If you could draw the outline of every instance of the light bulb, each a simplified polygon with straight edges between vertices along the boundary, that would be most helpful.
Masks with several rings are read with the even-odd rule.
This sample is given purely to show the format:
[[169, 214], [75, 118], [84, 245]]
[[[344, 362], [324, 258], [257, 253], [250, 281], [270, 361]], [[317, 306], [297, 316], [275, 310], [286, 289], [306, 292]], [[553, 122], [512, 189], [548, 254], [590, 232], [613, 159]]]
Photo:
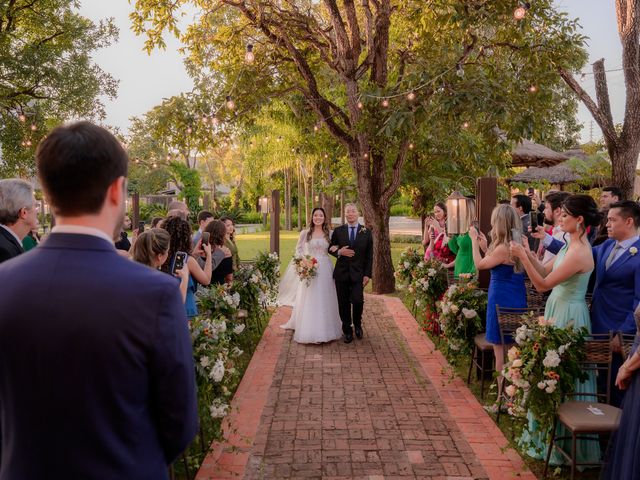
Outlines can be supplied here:
[[530, 7], [530, 5], [527, 1], [527, 3], [522, 4], [515, 9], [513, 15], [516, 20], [523, 20], [526, 15], [527, 11]]
[[361, 110], [364, 108], [364, 104], [363, 103], [359, 101], [357, 104], [357, 108]]
[[24, 114], [20, 114], [18, 118], [20, 122], [25, 122], [26, 120], [26, 116]]
[[537, 87], [535, 85], [531, 85], [529, 88], [529, 92], [534, 93], [537, 91]]
[[315, 124], [313, 128], [314, 128], [314, 132], [318, 132], [319, 131], [319, 127], [318, 124]]
[[412, 143], [408, 143], [410, 144], [408, 146], [409, 150], [413, 150], [415, 147], [416, 146]]
[[188, 127], [187, 130], [187, 134], [191, 134], [193, 131], [191, 127]]
[[382, 102], [382, 107], [386, 108], [389, 107], [389, 100], [385, 98]]
[[364, 153], [363, 156], [364, 159], [368, 159], [369, 158], [369, 154], [368, 153]]
[[255, 60], [255, 56], [253, 52], [253, 46], [252, 44], [248, 44], [246, 48], [245, 60], [247, 63], [251, 63]]
[[229, 94], [226, 98], [226, 105], [227, 109], [232, 110], [236, 109], [235, 108], [235, 103], [230, 95]]
[[26, 146], [31, 146], [32, 144], [31, 140], [27, 140], [26, 142]]
[[415, 92], [409, 92], [407, 95], [407, 100], [410, 101], [414, 101], [416, 99], [416, 95]]
[[157, 166], [157, 163], [153, 163], [152, 167], [153, 165], [153, 168], [157, 168], [158, 164]]
[[327, 155], [326, 153], [324, 156], [325, 159], [328, 159], [329, 157], [328, 153]]
[[32, 124], [30, 128], [31, 128], [32, 131], [36, 131], [37, 130], [37, 126], [34, 124]]
[[219, 119], [214, 115], [211, 120], [211, 122], [213, 126], [217, 126], [219, 123]]
[[462, 125], [462, 126], [464, 129], [468, 129], [470, 125], [469, 126], [469, 122], [465, 121]]

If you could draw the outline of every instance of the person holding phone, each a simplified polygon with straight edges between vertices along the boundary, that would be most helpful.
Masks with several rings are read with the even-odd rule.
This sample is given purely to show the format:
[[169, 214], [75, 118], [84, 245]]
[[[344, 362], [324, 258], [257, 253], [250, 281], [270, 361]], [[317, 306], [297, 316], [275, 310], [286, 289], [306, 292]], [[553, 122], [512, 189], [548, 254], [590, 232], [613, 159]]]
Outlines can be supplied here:
[[479, 232], [475, 227], [471, 227], [469, 233], [472, 244], [472, 253], [476, 270], [491, 270], [491, 277], [489, 287], [486, 320], [486, 340], [493, 345], [499, 390], [502, 391], [501, 386], [503, 378], [501, 374], [504, 362], [504, 347], [501, 343], [500, 331], [497, 315], [496, 305], [515, 308], [527, 308], [525, 278], [521, 262], [510, 255], [509, 246], [515, 232], [521, 235], [522, 225], [516, 211], [509, 205], [503, 204], [495, 207], [491, 217], [491, 243], [483, 258], [480, 251], [481, 239]]
[[225, 246], [225, 239], [227, 231], [226, 225], [221, 220], [214, 220], [205, 227], [203, 234], [208, 233], [210, 245], [209, 248], [223, 255], [223, 258], [217, 266], [213, 270], [211, 278], [211, 284], [220, 285], [224, 283], [230, 283], [233, 279], [233, 261], [231, 253]]
[[[558, 328], [584, 328], [591, 333], [591, 319], [585, 299], [590, 275], [594, 268], [594, 260], [591, 247], [586, 233], [588, 227], [598, 225], [601, 220], [601, 215], [593, 198], [588, 195], [571, 195], [563, 202], [560, 227], [568, 235], [568, 242], [558, 253], [554, 262], [543, 265], [529, 249], [527, 242], [512, 242], [510, 250], [512, 256], [521, 261], [535, 288], [541, 292], [552, 290], [545, 306], [545, 319], [554, 319], [554, 326]], [[537, 448], [529, 448], [526, 453], [534, 458], [543, 459], [541, 452], [547, 452], [547, 432], [538, 432], [536, 419], [529, 413], [529, 426], [521, 438], [521, 444], [530, 445], [532, 441]], [[577, 458], [580, 463], [597, 463], [600, 457], [600, 450], [597, 442], [585, 440], [577, 442]], [[574, 392], [596, 392], [596, 378], [593, 371], [585, 382], [577, 381]], [[554, 449], [551, 459], [551, 465], [560, 465], [565, 463], [565, 458]]]
[[[458, 278], [460, 274], [475, 274], [476, 270], [473, 258], [472, 245], [471, 239], [468, 232], [458, 235], [453, 235], [449, 241], [448, 245], [451, 251], [455, 255], [454, 272], [454, 278]], [[467, 199], [467, 222], [470, 228], [473, 227], [478, 228], [478, 224], [476, 217], [475, 201], [472, 199]], [[487, 249], [487, 239], [483, 233], [479, 232], [479, 240], [480, 248], [484, 253]]]
[[171, 269], [175, 262], [177, 252], [183, 252], [187, 253], [187, 259], [185, 265], [190, 274], [186, 297], [185, 306], [186, 313], [188, 318], [192, 318], [199, 314], [195, 300], [196, 282], [206, 286], [210, 284], [212, 271], [212, 254], [210, 245], [201, 245], [200, 240], [193, 254], [204, 252], [205, 256], [205, 265], [203, 270], [191, 253], [191, 227], [188, 222], [179, 217], [170, 217], [163, 222], [162, 229], [166, 230], [171, 237], [169, 253], [166, 260], [160, 269], [167, 273], [171, 273]]

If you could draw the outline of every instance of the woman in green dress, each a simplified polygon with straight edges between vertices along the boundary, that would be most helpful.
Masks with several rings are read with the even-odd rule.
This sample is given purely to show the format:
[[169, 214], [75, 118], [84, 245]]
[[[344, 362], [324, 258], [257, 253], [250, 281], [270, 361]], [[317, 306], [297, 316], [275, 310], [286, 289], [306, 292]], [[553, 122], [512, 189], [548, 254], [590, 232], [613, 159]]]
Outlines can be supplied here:
[[235, 225], [232, 219], [228, 217], [222, 217], [220, 220], [224, 223], [227, 229], [225, 240], [225, 246], [232, 252], [232, 257], [233, 271], [235, 271], [239, 268], [240, 262], [238, 250], [237, 246], [235, 242]]
[[[591, 333], [591, 324], [589, 312], [585, 299], [590, 276], [594, 266], [593, 253], [586, 234], [587, 227], [599, 226], [601, 215], [593, 198], [587, 195], [572, 195], [563, 202], [560, 226], [568, 238], [566, 244], [556, 257], [555, 261], [545, 265], [541, 264], [534, 253], [529, 250], [526, 240], [520, 246], [511, 241], [511, 254], [521, 260], [528, 275], [536, 289], [541, 292], [552, 290], [545, 307], [545, 319], [554, 319], [555, 327], [564, 328], [571, 324], [576, 329], [584, 327]], [[529, 424], [519, 440], [520, 444], [527, 449], [527, 454], [538, 459], [544, 459], [548, 448], [547, 432], [540, 432], [535, 417], [529, 412], [528, 416]], [[584, 440], [577, 443], [577, 457], [579, 463], [597, 463], [600, 458], [599, 442]], [[585, 382], [576, 382], [575, 392], [593, 393], [597, 391], [595, 374], [591, 373]], [[565, 459], [555, 450], [551, 458], [551, 465], [560, 465], [565, 463]], [[570, 451], [570, 444], [562, 443], [563, 450]]]
[[30, 250], [36, 247], [40, 242], [39, 235], [38, 237], [37, 229], [33, 229], [26, 235], [22, 241], [23, 248], [25, 252]]
[[[455, 256], [454, 273], [454, 278], [458, 278], [460, 274], [475, 274], [476, 270], [473, 258], [472, 242], [468, 232], [453, 236], [448, 243], [449, 248]], [[476, 221], [475, 202], [473, 199], [467, 199], [467, 225], [470, 227]]]

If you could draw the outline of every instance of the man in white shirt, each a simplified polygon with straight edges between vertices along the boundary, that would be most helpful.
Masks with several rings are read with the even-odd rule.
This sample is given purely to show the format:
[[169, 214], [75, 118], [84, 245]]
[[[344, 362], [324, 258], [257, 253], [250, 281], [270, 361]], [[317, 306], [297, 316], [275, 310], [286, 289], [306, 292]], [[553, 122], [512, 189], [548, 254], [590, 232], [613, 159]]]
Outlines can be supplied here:
[[[560, 218], [562, 214], [562, 205], [566, 198], [570, 196], [570, 192], [556, 191], [552, 191], [545, 196], [545, 208], [544, 210], [545, 224], [553, 226], [552, 237], [562, 241], [564, 234], [559, 225]], [[543, 265], [555, 257], [555, 254], [545, 249], [551, 241], [551, 237], [549, 240], [543, 240], [542, 246], [544, 249], [544, 255], [542, 261]]]
[[0, 263], [24, 252], [22, 244], [22, 240], [30, 231], [38, 226], [37, 210], [32, 185], [22, 179], [2, 179], [0, 183]]

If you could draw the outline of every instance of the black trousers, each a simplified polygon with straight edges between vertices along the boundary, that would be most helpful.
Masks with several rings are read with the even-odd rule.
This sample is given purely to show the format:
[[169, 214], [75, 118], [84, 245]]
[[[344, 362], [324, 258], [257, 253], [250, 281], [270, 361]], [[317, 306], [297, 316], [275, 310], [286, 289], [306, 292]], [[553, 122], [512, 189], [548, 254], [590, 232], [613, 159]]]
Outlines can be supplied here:
[[335, 282], [338, 301], [339, 313], [342, 324], [342, 329], [344, 334], [353, 334], [352, 325], [357, 328], [362, 328], [362, 316], [364, 304], [363, 286], [362, 281], [356, 282], [344, 282], [336, 280]]

